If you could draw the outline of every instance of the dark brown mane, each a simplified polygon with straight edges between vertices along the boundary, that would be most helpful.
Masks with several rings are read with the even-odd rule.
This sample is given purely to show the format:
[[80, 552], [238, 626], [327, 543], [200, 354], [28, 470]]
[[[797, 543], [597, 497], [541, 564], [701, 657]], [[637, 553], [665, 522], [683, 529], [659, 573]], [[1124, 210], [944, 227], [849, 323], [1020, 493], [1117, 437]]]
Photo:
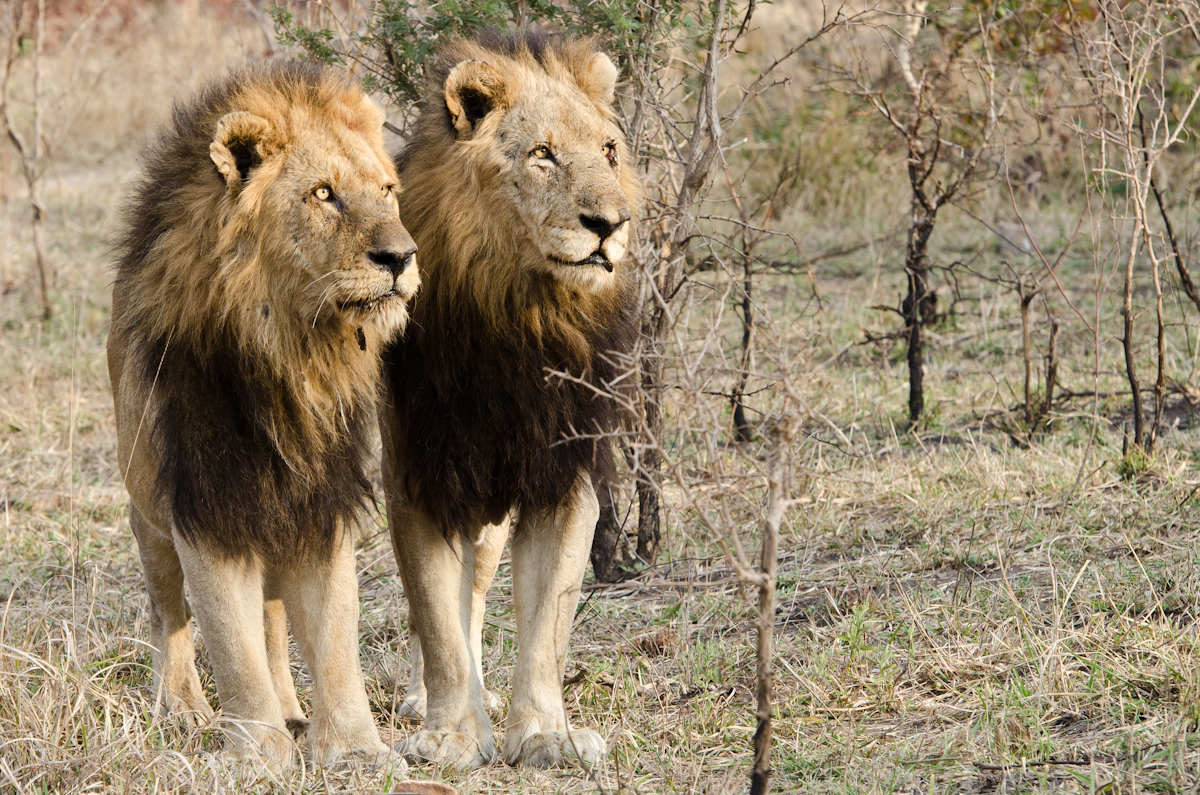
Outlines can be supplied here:
[[[411, 324], [405, 339], [394, 344], [384, 357], [385, 372], [395, 400], [394, 417], [400, 428], [409, 469], [408, 490], [450, 534], [472, 522], [497, 523], [514, 504], [535, 510], [552, 510], [562, 503], [581, 471], [604, 483], [614, 477], [611, 441], [598, 435], [613, 430], [620, 416], [619, 402], [601, 393], [620, 388], [614, 383], [627, 369], [620, 354], [628, 350], [636, 332], [630, 290], [608, 316], [597, 317], [591, 327], [581, 328], [591, 354], [582, 368], [575, 364], [575, 347], [565, 340], [538, 340], [529, 335], [498, 336], [487, 333], [483, 316], [465, 300], [457, 313], [442, 313]], [[583, 380], [584, 384], [549, 375], [550, 371], [564, 372]]]
[[370, 440], [371, 411], [366, 407], [347, 406], [342, 434], [324, 440], [293, 434], [289, 441], [289, 460], [283, 457], [273, 432], [284, 434], [301, 425], [302, 407], [287, 399], [290, 392], [226, 335], [215, 334], [203, 352], [162, 339], [140, 343], [129, 352], [140, 357], [147, 383], [154, 383], [158, 415], [140, 443], [152, 445], [160, 461], [157, 490], [169, 498], [167, 510], [180, 534], [190, 543], [205, 541], [233, 556], [250, 551], [269, 558], [286, 559], [304, 550], [328, 554], [335, 540], [339, 521], [353, 527], [362, 508], [374, 505], [373, 491], [364, 471]]

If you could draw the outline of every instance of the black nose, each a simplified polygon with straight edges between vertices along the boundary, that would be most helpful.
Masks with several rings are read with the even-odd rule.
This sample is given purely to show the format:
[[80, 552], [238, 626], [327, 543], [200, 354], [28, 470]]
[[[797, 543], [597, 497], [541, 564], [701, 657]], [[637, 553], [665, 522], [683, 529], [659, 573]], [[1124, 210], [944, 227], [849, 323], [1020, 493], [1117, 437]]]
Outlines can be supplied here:
[[379, 249], [368, 252], [368, 259], [379, 267], [388, 270], [394, 277], [412, 266], [416, 247], [410, 249], [399, 251], [392, 249]]
[[630, 211], [626, 208], [621, 208], [615, 222], [604, 216], [596, 216], [580, 215], [579, 219], [582, 226], [589, 231], [594, 233], [603, 241], [607, 238], [630, 218]]

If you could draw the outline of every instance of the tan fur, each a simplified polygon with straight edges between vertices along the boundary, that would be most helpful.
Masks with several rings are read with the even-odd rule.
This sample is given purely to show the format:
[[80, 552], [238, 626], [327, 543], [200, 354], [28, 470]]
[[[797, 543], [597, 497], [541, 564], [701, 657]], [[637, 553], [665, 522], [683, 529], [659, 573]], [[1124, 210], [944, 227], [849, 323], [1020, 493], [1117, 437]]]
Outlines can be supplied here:
[[[641, 197], [612, 105], [617, 70], [589, 41], [557, 40], [537, 53], [522, 41], [505, 54], [500, 45], [458, 40], [440, 56], [451, 68], [442, 74], [400, 167], [407, 191], [401, 198], [401, 216], [421, 247], [425, 291], [413, 309], [422, 347], [410, 361], [425, 363], [428, 373], [408, 371], [403, 350], [394, 358], [379, 411], [389, 523], [411, 613], [413, 667], [404, 711], [424, 717], [424, 727], [401, 747], [410, 758], [466, 767], [482, 766], [495, 752], [480, 661], [484, 599], [511, 528], [519, 658], [515, 669], [503, 751], [507, 762], [553, 767], [572, 757], [593, 764], [607, 753], [604, 739], [592, 729], [572, 729], [567, 723], [561, 687], [570, 630], [599, 508], [587, 469], [573, 470], [553, 504], [511, 504], [502, 520], [484, 510], [465, 526], [447, 527], [430, 507], [443, 485], [414, 470], [412, 436], [424, 440], [422, 426], [412, 427], [401, 379], [455, 380], [435, 374], [440, 339], [460, 340], [489, 362], [488, 349], [545, 350], [557, 369], [588, 373], [596, 356], [629, 336], [627, 332], [608, 333], [629, 318], [630, 251]], [[543, 400], [546, 364], [538, 364], [525, 389], [533, 400]], [[445, 317], [470, 317], [480, 322], [464, 331], [441, 323]], [[599, 219], [611, 226], [603, 236], [594, 230]], [[509, 385], [481, 384], [483, 390]]]
[[[352, 530], [337, 518], [327, 545], [278, 542], [284, 553], [264, 556], [249, 539], [228, 538], [201, 516], [189, 536], [182, 531], [163, 469], [193, 438], [206, 440], [208, 431], [168, 404], [192, 399], [179, 385], [186, 369], [218, 366], [259, 388], [256, 414], [238, 420], [268, 437], [275, 448], [253, 452], [279, 464], [275, 477], [297, 493], [322, 489], [322, 473], [354, 462], [320, 460], [325, 449], [347, 450], [348, 419], [368, 413], [378, 384], [379, 350], [405, 325], [407, 301], [419, 286], [411, 239], [397, 217], [398, 178], [381, 142], [382, 112], [352, 84], [332, 70], [283, 64], [248, 68], [177, 109], [175, 121], [146, 159], [146, 172], [126, 215], [127, 230], [115, 286], [108, 356], [118, 432], [118, 462], [131, 499], [131, 517], [150, 593], [154, 676], [162, 704], [171, 713], [203, 722], [214, 715], [199, 685], [183, 585], [186, 580], [210, 657], [235, 754], [287, 767], [294, 759], [293, 733], [308, 727], [307, 744], [317, 762], [389, 758], [371, 717], [358, 658], [358, 609]], [[287, 625], [289, 619], [314, 681], [312, 727], [300, 710], [288, 664]], [[213, 495], [221, 504], [255, 510], [238, 492]], [[265, 534], [280, 516], [251, 516]], [[393, 254], [402, 265], [389, 271], [377, 258]], [[243, 176], [239, 158], [257, 160]], [[247, 390], [241, 381], [212, 389]], [[174, 426], [161, 424], [168, 410], [175, 411]]]
[[[423, 230], [429, 244], [418, 239], [426, 263], [431, 245], [437, 246], [437, 269], [425, 271], [444, 288], [433, 292], [439, 302], [452, 301], [465, 292], [487, 309], [492, 333], [511, 334], [515, 325], [539, 337], [557, 334], [577, 338], [576, 328], [617, 304], [622, 274], [597, 267], [562, 266], [550, 258], [575, 262], [596, 250], [597, 236], [580, 227], [580, 212], [617, 216], [640, 208], [640, 186], [611, 106], [616, 71], [610, 59], [586, 40], [567, 42], [561, 52], [549, 53], [543, 66], [526, 49], [507, 59], [468, 40], [457, 40], [442, 57], [459, 62], [446, 79], [446, 102], [453, 114], [462, 85], [495, 93], [500, 112], [490, 114], [464, 137], [461, 117], [455, 121], [461, 140], [453, 156], [405, 163], [406, 191], [402, 199], [402, 217], [409, 228]], [[558, 184], [527, 157], [538, 144], [546, 144], [563, 163], [576, 168], [571, 185]], [[609, 259], [619, 267], [625, 260], [633, 235], [633, 223], [626, 223], [602, 246]], [[603, 158], [603, 146], [614, 143], [618, 162], [615, 172]], [[415, 311], [431, 314], [446, 309], [423, 301]], [[530, 272], [550, 274], [551, 280], [530, 279]]]

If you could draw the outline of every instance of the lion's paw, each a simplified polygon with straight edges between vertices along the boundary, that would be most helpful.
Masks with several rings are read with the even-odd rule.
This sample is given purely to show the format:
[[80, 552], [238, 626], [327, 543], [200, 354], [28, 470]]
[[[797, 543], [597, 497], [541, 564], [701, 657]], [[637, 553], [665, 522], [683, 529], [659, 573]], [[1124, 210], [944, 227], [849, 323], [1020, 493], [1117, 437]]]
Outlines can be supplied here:
[[[189, 729], [200, 727], [211, 723], [215, 713], [201, 693], [189, 693], [176, 690], [165, 690], [158, 699], [158, 714], [162, 717], [171, 717]], [[154, 699], [158, 694], [151, 691], [149, 698]]]
[[306, 744], [310, 758], [323, 767], [340, 768], [362, 765], [385, 765], [398, 756], [393, 749], [381, 742], [376, 727], [369, 717], [364, 721], [344, 720], [335, 722], [329, 718], [314, 720], [307, 734]]
[[398, 710], [399, 716], [417, 722], [423, 721], [425, 712], [427, 707], [427, 700], [424, 691], [418, 694], [410, 694], [405, 697]]
[[408, 771], [408, 766], [402, 755], [397, 751], [381, 743], [375, 748], [361, 748], [339, 751], [332, 755], [327, 753], [321, 763], [325, 767], [338, 771], [365, 766], [389, 768], [393, 777], [402, 778], [406, 776]]
[[[420, 693], [407, 695], [398, 709], [399, 716], [415, 722], [423, 721], [427, 706], [427, 699], [423, 689]], [[504, 709], [504, 702], [498, 695], [485, 688], [482, 692], [482, 701], [485, 711], [490, 714], [498, 714]]]
[[485, 688], [482, 692], [482, 700], [485, 710], [490, 714], [498, 713], [504, 708], [504, 703], [501, 698], [491, 691]]
[[495, 754], [494, 740], [489, 736], [482, 741], [462, 732], [421, 730], [409, 738], [396, 749], [412, 762], [426, 761], [462, 769], [473, 769], [484, 766]]
[[306, 735], [312, 722], [306, 718], [285, 718], [285, 725], [291, 733], [294, 740], [298, 743]]
[[290, 732], [285, 732], [268, 725], [232, 719], [227, 721], [227, 734], [231, 756], [241, 764], [262, 765], [273, 771], [290, 770], [295, 764], [297, 747], [292, 738]]
[[607, 752], [606, 743], [599, 733], [591, 729], [574, 729], [568, 732], [556, 731], [530, 734], [511, 747], [506, 743], [505, 759], [509, 765], [525, 764], [540, 768], [561, 767], [577, 759], [590, 767], [604, 758]]

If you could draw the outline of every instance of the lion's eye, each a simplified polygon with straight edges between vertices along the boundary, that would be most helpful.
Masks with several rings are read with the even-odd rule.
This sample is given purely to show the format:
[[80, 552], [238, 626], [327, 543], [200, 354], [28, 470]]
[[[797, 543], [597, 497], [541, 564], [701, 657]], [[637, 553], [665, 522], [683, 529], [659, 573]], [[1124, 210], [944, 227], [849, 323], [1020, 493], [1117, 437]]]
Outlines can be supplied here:
[[314, 196], [319, 200], [325, 202], [331, 201], [333, 198], [333, 194], [330, 188], [326, 186], [321, 186], [314, 191]]
[[537, 147], [532, 150], [531, 154], [540, 159], [552, 159], [552, 155], [550, 149], [546, 146], [542, 145]]

